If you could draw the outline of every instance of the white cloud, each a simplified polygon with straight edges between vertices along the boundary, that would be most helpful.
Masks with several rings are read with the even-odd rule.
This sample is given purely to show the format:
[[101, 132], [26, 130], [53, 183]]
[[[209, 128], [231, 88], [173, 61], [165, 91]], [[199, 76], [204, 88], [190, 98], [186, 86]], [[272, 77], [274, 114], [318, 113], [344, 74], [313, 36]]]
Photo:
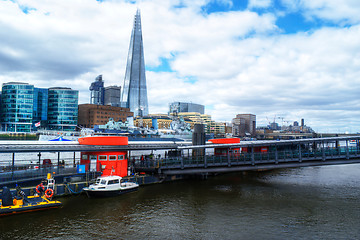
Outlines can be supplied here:
[[327, 0], [282, 0], [282, 3], [286, 5], [291, 11], [302, 11], [305, 17], [309, 20], [313, 20], [313, 18], [316, 18], [341, 24], [356, 24], [360, 23], [360, 1], [354, 0], [331, 1]]
[[[284, 35], [278, 31], [275, 14], [269, 13], [261, 15], [251, 11], [233, 11], [204, 15], [200, 8], [211, 1], [177, 1], [149, 0], [138, 3], [141, 9], [145, 57], [145, 64], [154, 67], [160, 64], [160, 58], [168, 58], [173, 72], [147, 72], [147, 82], [150, 113], [168, 112], [168, 103], [175, 101], [187, 101], [207, 105], [206, 113], [211, 114], [215, 120], [229, 121], [239, 113], [256, 113], [259, 125], [267, 123], [266, 116], [270, 119], [277, 115], [290, 122], [304, 118], [307, 124], [318, 130], [344, 131], [351, 123], [352, 131], [359, 131], [360, 127], [359, 95], [360, 87], [360, 25], [343, 28], [321, 28], [312, 32]], [[100, 3], [95, 1], [65, 0], [60, 2], [27, 0], [19, 3], [37, 10], [30, 10], [28, 14], [23, 13], [16, 3], [9, 1], [0, 1], [0, 83], [18, 81], [31, 83], [38, 87], [68, 86], [80, 90], [80, 103], [89, 102], [89, 86], [98, 74], [102, 74], [106, 85], [122, 85], [124, 76], [132, 24], [137, 5], [120, 1], [112, 1]], [[292, 1], [294, 8], [306, 9], [309, 16], [326, 16], [335, 5], [324, 1], [314, 1], [312, 6], [309, 1]], [[332, 20], [344, 19], [347, 7]], [[356, 22], [356, 16], [349, 15], [352, 22]], [[321, 14], [314, 9], [324, 9]], [[358, 4], [354, 3], [352, 8], [357, 9]]]

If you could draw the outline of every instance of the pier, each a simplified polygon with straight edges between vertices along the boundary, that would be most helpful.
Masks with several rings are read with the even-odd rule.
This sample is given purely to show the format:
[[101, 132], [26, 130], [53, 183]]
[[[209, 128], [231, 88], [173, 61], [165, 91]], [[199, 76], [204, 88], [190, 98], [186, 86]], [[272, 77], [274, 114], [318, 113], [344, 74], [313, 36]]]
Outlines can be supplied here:
[[[110, 151], [124, 151], [128, 153], [129, 178], [133, 178], [141, 184], [157, 183], [167, 180], [180, 179], [192, 175], [203, 175], [232, 172], [255, 171], [285, 168], [319, 166], [360, 163], [360, 148], [359, 144], [360, 136], [348, 136], [344, 137], [337, 137], [283, 140], [243, 141], [238, 143], [222, 144], [208, 143], [204, 145], [194, 145], [184, 142], [131, 142], [127, 145], [117, 146], [107, 146], [81, 145], [77, 142], [59, 142], [55, 143], [45, 142], [4, 142], [0, 144], [0, 153], [10, 153], [13, 158], [4, 165], [4, 159], [2, 163], [0, 177], [1, 185], [7, 184], [12, 186], [19, 184], [30, 187], [35, 185], [50, 172], [54, 174], [56, 181], [60, 183], [59, 188], [59, 195], [66, 193], [70, 194], [78, 192], [101, 172], [91, 171], [89, 167], [79, 168], [80, 160], [75, 153]], [[23, 164], [15, 160], [16, 154], [29, 152], [38, 153], [39, 159], [31, 164]], [[43, 152], [57, 152], [57, 159], [52, 159], [52, 165], [46, 165], [40, 157]], [[73, 157], [65, 160], [60, 155], [65, 152], [74, 152]], [[155, 151], [160, 151], [160, 154], [151, 154]], [[139, 151], [149, 153], [147, 154], [138, 154]]]

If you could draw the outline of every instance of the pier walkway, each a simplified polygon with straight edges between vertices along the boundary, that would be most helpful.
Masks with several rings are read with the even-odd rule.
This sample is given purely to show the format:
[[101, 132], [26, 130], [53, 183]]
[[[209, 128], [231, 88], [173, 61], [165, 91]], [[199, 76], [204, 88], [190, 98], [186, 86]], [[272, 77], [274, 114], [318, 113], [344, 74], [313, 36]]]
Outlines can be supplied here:
[[[212, 144], [197, 146], [183, 146], [178, 148], [182, 152], [180, 156], [143, 162], [137, 161], [135, 164], [137, 171], [149, 171], [153, 170], [165, 175], [188, 174], [200, 174], [229, 172], [273, 169], [331, 165], [360, 163], [360, 149], [359, 142], [360, 136], [355, 136], [351, 137], [340, 137], [318, 138], [293, 140], [271, 141], [253, 141], [243, 142], [236, 144]], [[219, 148], [226, 149], [226, 154], [221, 155], [217, 155], [210, 151], [208, 151], [215, 148]], [[247, 152], [236, 153], [233, 149], [247, 148]], [[260, 147], [266, 147], [267, 152], [255, 152]]]

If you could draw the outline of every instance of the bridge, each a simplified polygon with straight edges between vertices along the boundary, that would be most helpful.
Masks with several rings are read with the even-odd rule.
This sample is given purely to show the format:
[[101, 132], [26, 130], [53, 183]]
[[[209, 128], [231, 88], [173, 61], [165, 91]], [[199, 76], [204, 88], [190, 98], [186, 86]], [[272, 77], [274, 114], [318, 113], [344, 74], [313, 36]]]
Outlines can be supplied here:
[[[146, 162], [135, 161], [135, 168], [139, 171], [154, 171], [166, 175], [202, 174], [232, 172], [241, 171], [264, 170], [286, 168], [348, 164], [360, 163], [360, 146], [359, 142], [360, 136], [352, 136], [350, 137], [339, 137], [317, 138], [293, 140], [269, 141], [247, 141], [236, 144], [211, 144], [196, 146], [181, 146], [177, 147], [179, 154], [178, 156], [145, 161]], [[212, 150], [217, 148], [225, 149], [227, 153], [220, 155], [216, 155]], [[241, 148], [246, 148], [248, 152], [240, 152], [232, 151]], [[266, 147], [267, 151], [263, 152], [255, 151], [260, 147]]]

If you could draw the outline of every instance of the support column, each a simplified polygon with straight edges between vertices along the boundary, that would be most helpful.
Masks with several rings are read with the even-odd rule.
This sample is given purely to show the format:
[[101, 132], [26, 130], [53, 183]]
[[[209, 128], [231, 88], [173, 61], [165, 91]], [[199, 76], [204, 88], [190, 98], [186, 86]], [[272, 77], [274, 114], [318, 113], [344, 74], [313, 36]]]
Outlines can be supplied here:
[[252, 165], [255, 165], [255, 160], [254, 153], [254, 149], [255, 148], [251, 147], [251, 157]]
[[[76, 154], [75, 156], [76, 152], [74, 152], [73, 159], [73, 166], [75, 169], [76, 165]], [[81, 154], [80, 157], [81, 159]]]
[[302, 157], [301, 144], [298, 145], [299, 155], [299, 162], [302, 162]]
[[12, 153], [12, 175], [11, 179], [14, 180], [14, 176], [15, 164], [15, 153]]
[[276, 144], [275, 147], [275, 163], [278, 164], [278, 150]]
[[349, 159], [349, 149], [348, 140], [346, 140], [346, 159]]
[[228, 167], [231, 167], [231, 161], [229, 152], [229, 148], [227, 148], [227, 156], [228, 160], [227, 158], [228, 162]]
[[206, 148], [204, 148], [204, 168], [207, 168], [207, 163], [206, 152]]
[[58, 157], [57, 170], [58, 175], [60, 172], [60, 152], [58, 152]]
[[322, 148], [322, 161], [325, 161], [326, 160], [325, 155], [325, 150], [324, 141], [321, 142]]

